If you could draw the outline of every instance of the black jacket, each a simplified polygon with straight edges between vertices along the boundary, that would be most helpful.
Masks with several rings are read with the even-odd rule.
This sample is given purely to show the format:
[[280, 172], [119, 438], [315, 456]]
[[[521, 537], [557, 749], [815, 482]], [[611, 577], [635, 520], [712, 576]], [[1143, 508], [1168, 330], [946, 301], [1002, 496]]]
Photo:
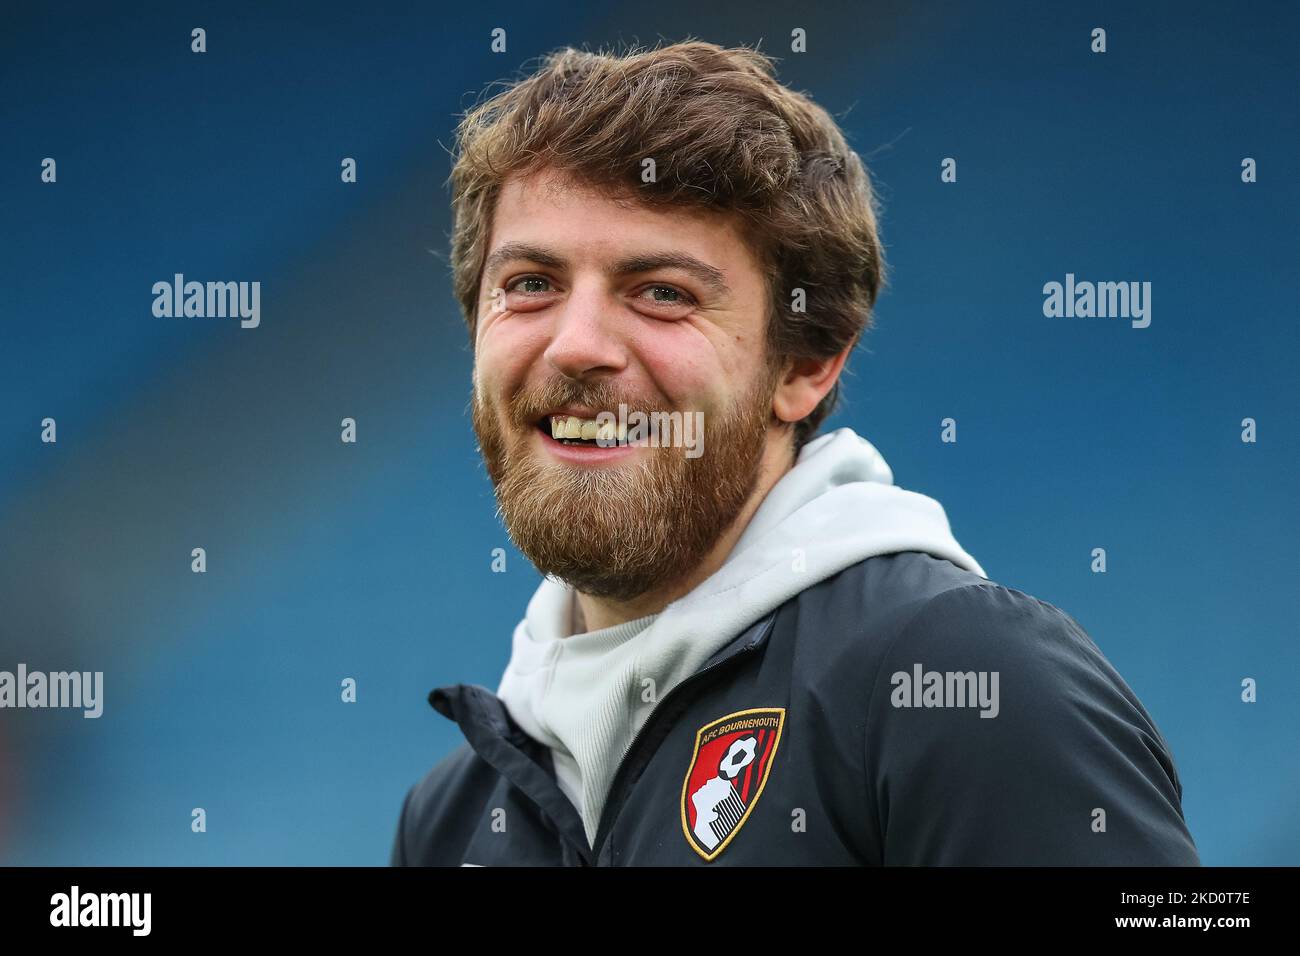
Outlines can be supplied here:
[[431, 706], [459, 725], [466, 739], [407, 792], [390, 858], [393, 865], [1115, 865], [1200, 865], [1181, 811], [1181, 786], [1169, 748], [1139, 700], [1075, 620], [1051, 605], [925, 554], [906, 552], [869, 558], [801, 592], [728, 644], [658, 702], [613, 777], [594, 847], [588, 844], [578, 812], [556, 783], [550, 750], [521, 731], [492, 691], [463, 683], [431, 691]]

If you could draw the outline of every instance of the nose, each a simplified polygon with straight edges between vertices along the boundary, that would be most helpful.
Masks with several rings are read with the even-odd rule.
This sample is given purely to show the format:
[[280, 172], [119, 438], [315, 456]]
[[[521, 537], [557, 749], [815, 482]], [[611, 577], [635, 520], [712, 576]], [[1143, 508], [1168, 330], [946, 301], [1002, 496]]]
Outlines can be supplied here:
[[546, 361], [566, 377], [580, 379], [597, 373], [622, 371], [627, 365], [626, 349], [619, 333], [620, 318], [617, 305], [608, 298], [596, 284], [575, 287], [555, 315], [551, 341], [544, 354]]

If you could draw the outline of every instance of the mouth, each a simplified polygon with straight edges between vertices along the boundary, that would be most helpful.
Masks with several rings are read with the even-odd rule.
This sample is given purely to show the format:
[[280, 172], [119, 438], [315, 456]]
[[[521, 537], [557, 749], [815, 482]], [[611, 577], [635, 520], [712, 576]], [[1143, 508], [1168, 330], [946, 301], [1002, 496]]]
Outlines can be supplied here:
[[610, 448], [621, 444], [626, 436], [626, 430], [611, 422], [598, 422], [594, 416], [562, 414], [557, 413], [542, 416], [535, 423], [535, 428], [545, 436], [562, 445], [579, 447]]
[[634, 457], [637, 451], [636, 443], [627, 441], [626, 425], [621, 433], [614, 421], [596, 422], [596, 411], [572, 409], [583, 414], [554, 413], [543, 416], [534, 422], [534, 428], [543, 453], [567, 466], [583, 468], [600, 468], [615, 467]]

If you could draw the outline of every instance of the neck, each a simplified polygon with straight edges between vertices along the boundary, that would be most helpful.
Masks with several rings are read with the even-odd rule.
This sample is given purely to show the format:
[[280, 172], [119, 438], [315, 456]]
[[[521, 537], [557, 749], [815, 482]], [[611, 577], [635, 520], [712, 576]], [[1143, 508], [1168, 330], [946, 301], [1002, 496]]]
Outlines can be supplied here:
[[669, 604], [687, 594], [721, 568], [771, 488], [793, 467], [794, 460], [787, 432], [770, 430], [755, 488], [735, 519], [702, 560], [685, 576], [671, 583], [648, 591], [630, 600], [619, 600], [593, 596], [578, 592], [574, 634], [598, 630], [660, 612]]

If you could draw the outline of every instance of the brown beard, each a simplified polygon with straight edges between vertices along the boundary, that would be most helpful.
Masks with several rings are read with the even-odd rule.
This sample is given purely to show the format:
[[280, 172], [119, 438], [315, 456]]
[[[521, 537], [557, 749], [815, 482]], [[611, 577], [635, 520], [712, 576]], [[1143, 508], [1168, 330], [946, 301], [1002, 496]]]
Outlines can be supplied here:
[[737, 517], [758, 483], [778, 369], [769, 364], [751, 389], [721, 415], [706, 415], [701, 455], [688, 459], [684, 447], [649, 447], [638, 450], [626, 461], [612, 466], [584, 467], [558, 461], [532, 446], [536, 421], [550, 409], [569, 405], [616, 411], [620, 402], [647, 413], [654, 406], [627, 400], [606, 381], [584, 385], [561, 379], [541, 393], [515, 395], [503, 416], [512, 423], [509, 437], [503, 434], [495, 407], [480, 402], [477, 389], [472, 403], [472, 420], [486, 466], [496, 492], [499, 513], [513, 542], [544, 575], [550, 575], [589, 595], [625, 601], [683, 580], [695, 569]]

